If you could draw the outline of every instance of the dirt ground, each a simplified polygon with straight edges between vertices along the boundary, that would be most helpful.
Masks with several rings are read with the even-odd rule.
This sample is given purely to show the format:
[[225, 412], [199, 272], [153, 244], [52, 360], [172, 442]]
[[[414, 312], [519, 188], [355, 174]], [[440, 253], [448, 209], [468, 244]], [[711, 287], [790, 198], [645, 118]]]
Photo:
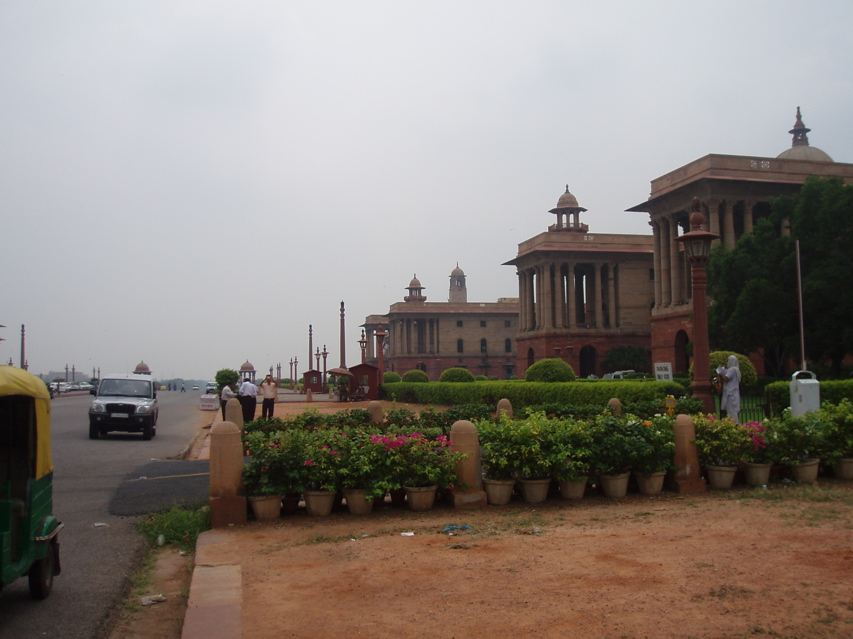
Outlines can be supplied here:
[[[253, 523], [227, 531], [232, 542], [211, 547], [216, 560], [241, 564], [243, 579], [243, 628], [246, 639], [289, 637], [675, 637], [853, 637], [853, 485], [822, 476], [817, 488], [776, 482], [768, 490], [743, 488], [689, 497], [667, 492], [651, 498], [633, 493], [621, 500], [606, 499], [592, 488], [581, 501], [564, 501], [556, 495], [543, 504], [527, 505], [517, 496], [508, 506], [461, 512], [440, 501], [431, 512], [417, 513], [387, 503], [369, 516], [355, 517], [344, 509], [324, 518], [310, 518], [302, 511], [271, 523]], [[166, 602], [140, 608], [114, 639], [180, 637], [175, 618], [189, 570], [166, 552], [149, 591], [178, 594]]]

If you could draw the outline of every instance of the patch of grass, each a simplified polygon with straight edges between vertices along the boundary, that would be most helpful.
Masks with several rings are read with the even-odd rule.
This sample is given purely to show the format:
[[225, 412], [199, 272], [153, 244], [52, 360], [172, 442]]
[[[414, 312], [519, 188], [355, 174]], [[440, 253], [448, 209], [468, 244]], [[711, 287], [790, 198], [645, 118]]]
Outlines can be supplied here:
[[711, 589], [709, 593], [710, 596], [723, 600], [731, 598], [743, 598], [751, 596], [753, 593], [749, 589], [739, 588], [733, 586], [723, 585], [716, 589]]
[[786, 484], [771, 484], [766, 490], [759, 487], [738, 489], [727, 491], [723, 496], [728, 499], [741, 500], [753, 500], [771, 503], [794, 502], [827, 503], [835, 503], [849, 506], [853, 506], [853, 491], [833, 485], [816, 485]]
[[168, 510], [148, 515], [140, 524], [140, 530], [152, 545], [160, 545], [158, 539], [162, 534], [163, 540], [163, 545], [175, 545], [184, 550], [194, 550], [199, 533], [211, 529], [209, 508], [207, 505], [193, 508], [175, 507]]

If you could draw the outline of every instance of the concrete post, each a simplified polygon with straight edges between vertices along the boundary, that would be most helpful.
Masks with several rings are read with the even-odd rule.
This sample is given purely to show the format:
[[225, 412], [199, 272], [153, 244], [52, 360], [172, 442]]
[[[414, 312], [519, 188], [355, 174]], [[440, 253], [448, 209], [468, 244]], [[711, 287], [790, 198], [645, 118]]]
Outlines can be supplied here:
[[454, 508], [481, 508], [487, 505], [486, 493], [483, 489], [479, 439], [477, 430], [472, 422], [465, 420], [459, 420], [452, 425], [450, 435], [451, 445], [460, 452], [469, 454], [468, 456], [457, 464], [458, 482], [450, 492], [451, 501]]
[[306, 390], [306, 403], [313, 403], [313, 398], [312, 391], [310, 388]]
[[498, 401], [496, 412], [496, 418], [500, 419], [502, 413], [506, 412], [508, 417], [511, 418], [513, 417], [513, 409], [510, 400], [504, 398]]
[[612, 408], [613, 415], [616, 417], [621, 417], [622, 413], [622, 404], [618, 398], [612, 398], [607, 405]]
[[370, 415], [370, 419], [371, 423], [376, 424], [381, 424], [384, 420], [384, 414], [381, 402], [373, 400], [368, 403], [367, 409]]
[[247, 506], [242, 476], [244, 464], [243, 448], [240, 429], [236, 424], [227, 421], [217, 423], [211, 428], [210, 441], [210, 505], [211, 527], [220, 528], [247, 522]]
[[669, 479], [670, 488], [681, 493], [704, 493], [707, 485], [701, 476], [697, 449], [695, 443], [695, 427], [690, 416], [681, 414], [677, 416], [675, 422], [675, 457], [674, 462], [678, 469]]
[[225, 421], [235, 424], [242, 433], [244, 426], [242, 412], [242, 406], [237, 398], [231, 398], [226, 402]]

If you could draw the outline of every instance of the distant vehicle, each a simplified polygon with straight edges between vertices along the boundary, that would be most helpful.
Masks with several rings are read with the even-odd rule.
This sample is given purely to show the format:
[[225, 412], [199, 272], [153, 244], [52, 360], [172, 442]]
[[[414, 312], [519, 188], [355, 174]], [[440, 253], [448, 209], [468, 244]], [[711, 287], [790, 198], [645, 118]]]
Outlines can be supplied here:
[[95, 439], [111, 431], [132, 432], [141, 432], [144, 440], [149, 440], [156, 435], [156, 427], [159, 411], [156, 395], [156, 388], [149, 375], [126, 374], [105, 376], [100, 382], [98, 388], [90, 391], [95, 397], [89, 410], [89, 439]]
[[603, 379], [624, 379], [627, 375], [636, 372], [633, 370], [625, 370], [621, 371], [616, 371], [612, 373], [608, 373], [603, 376]]
[[216, 394], [218, 390], [218, 384], [215, 382], [209, 382], [206, 384], [205, 393], [208, 394]]
[[195, 385], [192, 388], [192, 390], [197, 391], [199, 390], [199, 386]]

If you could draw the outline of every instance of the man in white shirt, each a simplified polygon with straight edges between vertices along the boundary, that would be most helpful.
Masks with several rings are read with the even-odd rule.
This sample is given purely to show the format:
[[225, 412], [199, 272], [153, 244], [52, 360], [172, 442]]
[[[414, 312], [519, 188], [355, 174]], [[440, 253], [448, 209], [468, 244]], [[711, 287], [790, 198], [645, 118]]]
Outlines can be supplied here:
[[267, 419], [272, 419], [274, 412], [274, 407], [277, 397], [277, 384], [270, 373], [260, 385], [260, 391], [262, 395], [262, 418]]
[[257, 403], [256, 397], [258, 392], [258, 387], [247, 377], [242, 384], [238, 392], [238, 398], [241, 404], [244, 424], [253, 421]]

